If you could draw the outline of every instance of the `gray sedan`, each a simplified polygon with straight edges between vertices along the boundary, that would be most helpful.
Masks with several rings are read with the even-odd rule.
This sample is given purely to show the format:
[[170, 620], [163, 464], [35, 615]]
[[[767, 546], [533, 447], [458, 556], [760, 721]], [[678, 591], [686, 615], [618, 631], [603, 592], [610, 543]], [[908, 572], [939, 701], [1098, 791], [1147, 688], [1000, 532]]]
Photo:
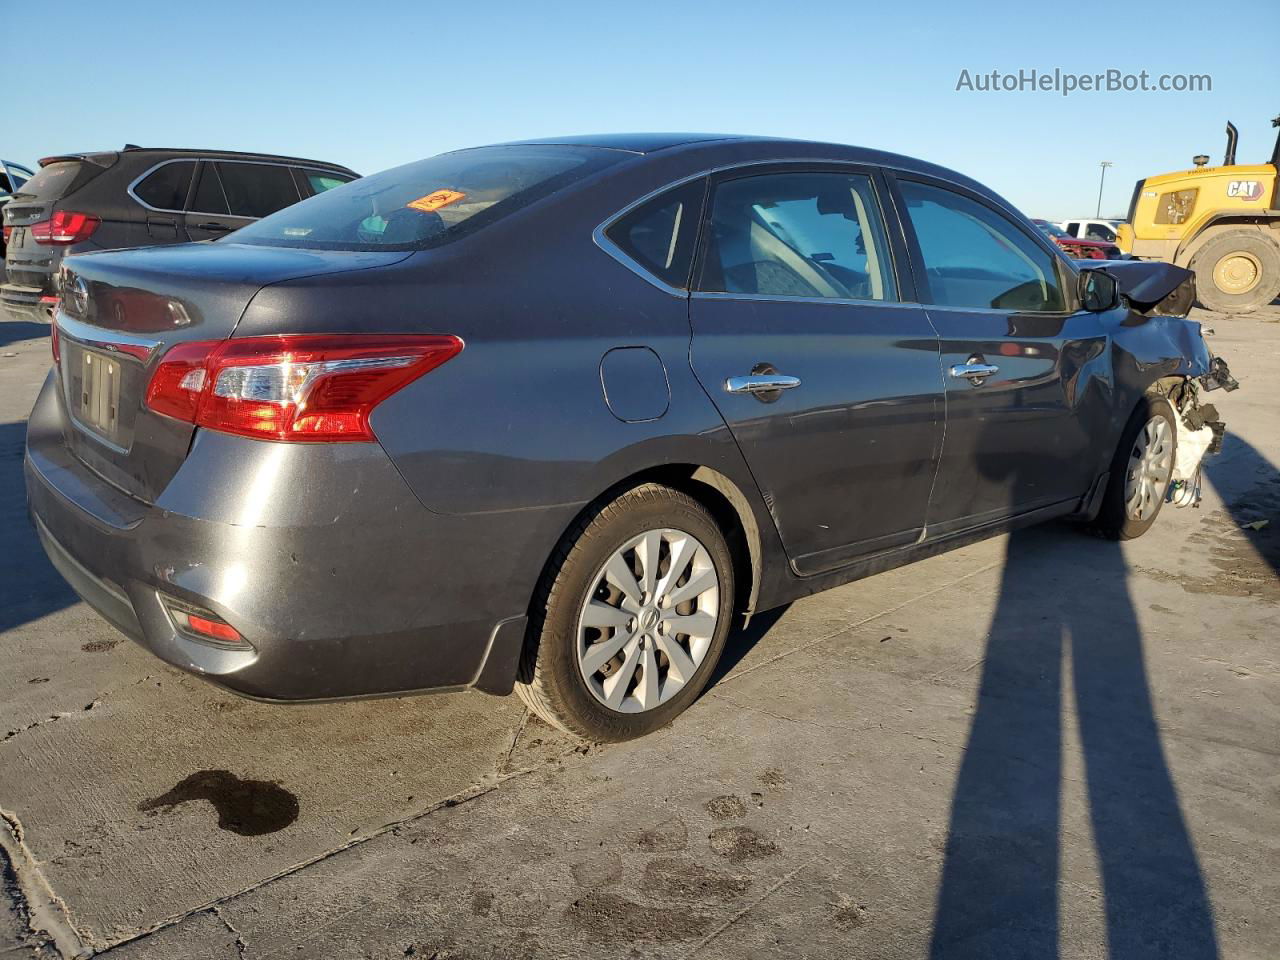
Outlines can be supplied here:
[[104, 618], [169, 662], [252, 698], [293, 701], [470, 688], [519, 695], [547, 721], [590, 739], [619, 740], [650, 732], [683, 711], [707, 684], [732, 627], [757, 611], [989, 535], [1056, 517], [1073, 517], [1116, 539], [1143, 534], [1168, 498], [1195, 498], [1200, 459], [1223, 429], [1200, 391], [1234, 383], [1185, 314], [1194, 294], [1188, 273], [1165, 264], [1119, 263], [1082, 271], [1008, 203], [971, 179], [922, 161], [846, 146], [745, 137], [638, 134], [537, 141], [461, 150], [374, 175], [301, 202], [217, 242], [68, 257], [52, 339], [54, 364], [30, 420], [25, 471], [32, 514], [49, 557]]

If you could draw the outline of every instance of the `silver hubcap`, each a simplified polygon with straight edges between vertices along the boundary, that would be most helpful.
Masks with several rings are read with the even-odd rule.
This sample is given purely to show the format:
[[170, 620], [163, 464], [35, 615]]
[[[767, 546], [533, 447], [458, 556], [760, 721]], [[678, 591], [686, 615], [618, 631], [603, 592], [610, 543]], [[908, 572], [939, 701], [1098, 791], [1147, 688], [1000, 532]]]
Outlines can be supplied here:
[[1127, 515], [1132, 519], [1143, 520], [1153, 515], [1165, 497], [1171, 477], [1173, 462], [1173, 438], [1171, 426], [1164, 417], [1157, 416], [1150, 419], [1136, 438], [1129, 457], [1125, 488], [1125, 506]]
[[693, 676], [705, 658], [717, 626], [720, 605], [719, 580], [707, 548], [691, 534], [668, 528], [640, 533], [617, 550], [598, 571], [578, 617], [577, 650], [580, 672], [594, 697], [612, 710], [629, 714], [650, 710], [674, 696]]

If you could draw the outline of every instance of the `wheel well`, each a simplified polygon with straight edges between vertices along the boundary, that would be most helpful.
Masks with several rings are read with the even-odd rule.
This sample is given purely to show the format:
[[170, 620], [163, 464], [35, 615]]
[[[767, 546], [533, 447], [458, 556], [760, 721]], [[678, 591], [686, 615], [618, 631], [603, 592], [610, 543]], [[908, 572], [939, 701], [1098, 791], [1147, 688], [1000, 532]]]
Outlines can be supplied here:
[[654, 467], [629, 476], [614, 484], [581, 510], [566, 528], [565, 536], [575, 527], [583, 516], [628, 491], [647, 483], [657, 483], [671, 487], [691, 496], [710, 512], [723, 533], [733, 558], [736, 589], [735, 609], [748, 615], [754, 611], [758, 597], [762, 573], [762, 547], [760, 530], [753, 511], [746, 497], [732, 480], [711, 468], [694, 464], [672, 463]]

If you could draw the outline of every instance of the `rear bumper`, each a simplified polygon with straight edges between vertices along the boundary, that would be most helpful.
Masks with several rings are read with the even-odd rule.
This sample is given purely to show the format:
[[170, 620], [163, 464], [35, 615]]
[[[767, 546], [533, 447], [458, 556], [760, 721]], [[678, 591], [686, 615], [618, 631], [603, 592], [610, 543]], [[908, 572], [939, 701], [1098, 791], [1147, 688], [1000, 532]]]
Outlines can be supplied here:
[[[25, 469], [28, 505], [46, 553], [78, 594], [115, 627], [167, 662], [246, 696], [267, 700], [304, 701], [474, 687], [492, 693], [509, 693], [524, 636], [525, 614], [537, 569], [524, 576], [496, 555], [508, 539], [487, 523], [434, 515], [415, 499], [378, 445], [271, 444], [202, 432], [186, 462], [154, 505], [142, 504], [101, 480], [69, 453], [61, 436], [62, 404], [49, 378], [30, 419]], [[241, 631], [252, 649], [232, 649], [195, 640], [177, 630], [163, 601], [167, 597], [211, 610]], [[491, 550], [476, 537], [494, 536]], [[505, 590], [489, 589], [497, 577]]]
[[42, 288], [10, 283], [5, 283], [0, 286], [0, 306], [8, 318], [16, 320], [50, 322], [52, 318], [51, 304], [43, 299], [53, 295]]

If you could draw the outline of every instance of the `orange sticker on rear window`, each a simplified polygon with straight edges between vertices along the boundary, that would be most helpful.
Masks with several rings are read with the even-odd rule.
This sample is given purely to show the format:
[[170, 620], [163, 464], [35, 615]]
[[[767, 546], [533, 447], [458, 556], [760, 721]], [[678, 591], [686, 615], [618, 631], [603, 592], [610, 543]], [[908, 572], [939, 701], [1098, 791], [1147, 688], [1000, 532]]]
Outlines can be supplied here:
[[441, 189], [412, 201], [405, 206], [423, 212], [433, 212], [464, 198], [467, 194], [448, 189]]

